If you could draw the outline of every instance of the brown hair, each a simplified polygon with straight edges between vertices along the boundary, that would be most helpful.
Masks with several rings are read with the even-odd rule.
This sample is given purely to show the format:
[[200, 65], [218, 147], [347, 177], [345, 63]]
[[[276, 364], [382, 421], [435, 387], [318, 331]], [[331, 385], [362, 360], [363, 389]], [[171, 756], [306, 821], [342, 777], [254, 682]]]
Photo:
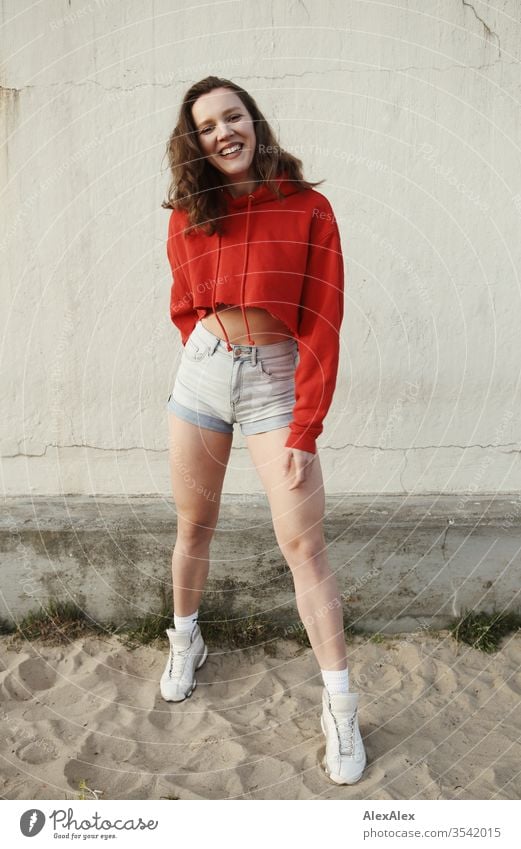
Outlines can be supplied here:
[[283, 196], [274, 181], [285, 171], [288, 179], [302, 191], [321, 184], [323, 180], [313, 183], [306, 181], [303, 176], [302, 161], [279, 146], [273, 131], [251, 95], [232, 81], [214, 76], [209, 76], [190, 87], [183, 99], [176, 125], [167, 143], [167, 154], [172, 177], [168, 190], [168, 199], [161, 204], [163, 208], [187, 210], [190, 230], [199, 226], [209, 235], [223, 230], [222, 221], [218, 219], [226, 212], [225, 200], [220, 189], [227, 184], [221, 173], [210, 164], [200, 148], [197, 130], [192, 114], [192, 107], [198, 97], [220, 87], [227, 88], [236, 93], [252, 118], [255, 130], [256, 142], [252, 165], [256, 179], [266, 183], [280, 200]]

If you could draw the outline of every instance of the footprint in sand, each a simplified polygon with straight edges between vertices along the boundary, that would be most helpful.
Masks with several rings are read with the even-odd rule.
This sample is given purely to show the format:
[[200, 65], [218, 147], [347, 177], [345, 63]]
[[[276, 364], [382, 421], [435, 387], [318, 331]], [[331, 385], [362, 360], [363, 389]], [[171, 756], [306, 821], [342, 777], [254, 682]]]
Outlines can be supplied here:
[[56, 670], [39, 658], [34, 658], [21, 662], [18, 668], [18, 675], [21, 681], [31, 692], [47, 690], [55, 685], [57, 678]]
[[58, 754], [54, 745], [46, 740], [37, 739], [23, 743], [16, 750], [16, 754], [19, 759], [27, 763], [36, 765], [48, 762], [57, 758]]

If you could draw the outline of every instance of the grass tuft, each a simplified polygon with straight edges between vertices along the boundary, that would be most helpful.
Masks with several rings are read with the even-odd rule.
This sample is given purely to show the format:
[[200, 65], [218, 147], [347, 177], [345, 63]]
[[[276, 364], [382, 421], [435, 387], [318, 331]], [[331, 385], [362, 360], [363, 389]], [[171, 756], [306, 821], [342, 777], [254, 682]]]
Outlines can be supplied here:
[[0, 619], [0, 635], [6, 635], [13, 634], [16, 630], [16, 625], [1, 618]]
[[47, 644], [54, 645], [67, 644], [78, 637], [95, 633], [105, 633], [106, 629], [96, 623], [75, 603], [68, 601], [49, 600], [38, 609], [26, 615], [12, 630], [13, 638], [22, 638], [30, 641], [38, 639]]
[[256, 615], [252, 613], [241, 616], [230, 616], [228, 611], [216, 608], [208, 609], [202, 608], [199, 617], [199, 622], [204, 633], [205, 641], [211, 646], [223, 645], [230, 647], [252, 647], [273, 640], [279, 628], [263, 619], [261, 615]]
[[[77, 605], [70, 601], [50, 600], [15, 624], [0, 619], [0, 633], [10, 635], [10, 640], [38, 640], [51, 645], [65, 645], [77, 638], [90, 635], [115, 635], [130, 649], [150, 644], [157, 640], [165, 641], [165, 630], [172, 623], [173, 613], [165, 600], [158, 613], [150, 613], [125, 625], [99, 624]], [[303, 648], [311, 648], [307, 632], [300, 619], [288, 622], [267, 620], [262, 613], [251, 612], [233, 617], [228, 609], [203, 607], [198, 617], [208, 646], [220, 646], [236, 648], [263, 647], [267, 654], [275, 655], [278, 640], [291, 640]], [[449, 633], [454, 639], [487, 653], [498, 652], [502, 638], [521, 628], [521, 614], [517, 612], [497, 612], [489, 613], [466, 610], [462, 617], [449, 627]], [[387, 637], [379, 632], [369, 635], [349, 623], [344, 612], [344, 632], [347, 640], [361, 633], [377, 644], [382, 643]]]
[[[303, 623], [299, 620], [288, 622], [268, 620], [264, 619], [262, 614], [253, 612], [244, 616], [230, 617], [229, 611], [221, 609], [201, 609], [199, 620], [204, 632], [205, 640], [210, 645], [224, 645], [238, 648], [258, 645], [262, 645], [268, 654], [273, 654], [275, 649], [275, 642], [282, 639], [291, 640], [306, 648], [311, 648], [308, 635]], [[344, 620], [344, 630], [347, 637], [354, 635], [355, 631], [351, 625]]]
[[[56, 645], [65, 644], [79, 637], [95, 634], [116, 635], [128, 649], [134, 649], [142, 645], [149, 645], [157, 640], [164, 640], [166, 628], [172, 623], [173, 613], [165, 602], [158, 613], [151, 613], [122, 625], [99, 624], [92, 619], [75, 602], [51, 600], [24, 617], [18, 624], [0, 623], [3, 633], [12, 634], [12, 639], [40, 640], [45, 643]], [[276, 654], [276, 641], [285, 639], [293, 641], [303, 648], [311, 648], [306, 628], [299, 619], [291, 622], [267, 620], [262, 613], [251, 612], [244, 615], [231, 616], [228, 609], [202, 607], [199, 616], [199, 622], [203, 628], [205, 640], [210, 646], [221, 646], [239, 648], [263, 646], [267, 654]], [[359, 632], [343, 619], [346, 638]]]
[[163, 607], [161, 611], [157, 613], [150, 613], [128, 625], [122, 627], [118, 629], [118, 635], [123, 643], [128, 648], [135, 648], [140, 645], [150, 645], [155, 639], [164, 638], [166, 629], [170, 624], [174, 614], [168, 608]]
[[456, 641], [462, 642], [486, 653], [493, 653], [499, 650], [501, 641], [506, 635], [521, 628], [521, 614], [512, 612], [497, 612], [489, 613], [466, 610], [463, 616], [448, 629]]
[[[87, 784], [85, 779], [81, 779], [79, 782], [79, 789], [78, 800], [82, 800], [93, 799], [98, 800], [101, 795], [103, 795], [103, 791], [99, 790], [91, 789]], [[89, 796], [84, 795], [86, 792], [90, 794]]]

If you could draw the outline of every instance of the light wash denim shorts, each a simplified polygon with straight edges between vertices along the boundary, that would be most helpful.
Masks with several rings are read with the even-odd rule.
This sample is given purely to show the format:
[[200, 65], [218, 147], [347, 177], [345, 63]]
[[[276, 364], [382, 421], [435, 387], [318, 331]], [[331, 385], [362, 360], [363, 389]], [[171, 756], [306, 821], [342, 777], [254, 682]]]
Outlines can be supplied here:
[[232, 344], [232, 351], [227, 350], [226, 343], [206, 328], [199, 320], [186, 342], [172, 392], [168, 398], [167, 409], [179, 417], [200, 427], [232, 434], [235, 421], [240, 424], [242, 434], [249, 435], [268, 431], [288, 425], [292, 420], [292, 413], [295, 402], [295, 370], [299, 360], [298, 344], [294, 338], [286, 338], [279, 342], [258, 346]]

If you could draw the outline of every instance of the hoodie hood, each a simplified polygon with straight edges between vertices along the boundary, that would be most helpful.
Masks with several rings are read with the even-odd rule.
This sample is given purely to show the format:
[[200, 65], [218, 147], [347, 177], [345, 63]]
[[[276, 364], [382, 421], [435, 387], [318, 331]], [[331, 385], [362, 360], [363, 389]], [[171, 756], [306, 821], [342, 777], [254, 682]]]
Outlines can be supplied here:
[[[244, 208], [246, 216], [243, 261], [239, 302], [248, 336], [248, 345], [254, 345], [256, 341], [252, 339], [244, 303], [249, 249], [249, 237], [250, 213], [252, 205], [257, 205], [277, 199], [275, 192], [265, 183], [260, 183], [253, 192], [234, 197], [226, 187], [221, 188], [225, 201], [228, 213], [235, 213]], [[228, 351], [233, 350], [225, 328], [220, 319], [218, 312], [215, 308], [216, 304], [216, 288], [219, 275], [222, 242], [221, 241], [221, 234], [218, 234], [218, 241], [216, 265], [212, 295], [212, 309], [224, 334]], [[291, 195], [301, 190], [297, 182], [288, 179], [287, 172], [282, 172], [280, 176], [274, 181], [284, 196]]]

